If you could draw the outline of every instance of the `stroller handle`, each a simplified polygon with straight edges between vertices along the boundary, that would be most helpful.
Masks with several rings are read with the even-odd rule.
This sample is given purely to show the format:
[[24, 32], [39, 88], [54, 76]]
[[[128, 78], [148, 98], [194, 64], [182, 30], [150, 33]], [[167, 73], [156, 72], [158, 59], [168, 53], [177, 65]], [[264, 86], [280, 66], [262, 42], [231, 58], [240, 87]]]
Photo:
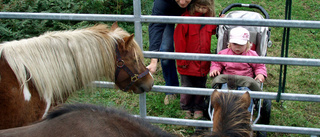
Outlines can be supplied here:
[[246, 4], [238, 3], [235, 3], [231, 4], [224, 9], [223, 10], [221, 13], [221, 14], [225, 14], [227, 12], [231, 9], [235, 7], [243, 7], [254, 8], [260, 10], [264, 15], [266, 19], [269, 19], [269, 15], [265, 9], [259, 5], [253, 4]]

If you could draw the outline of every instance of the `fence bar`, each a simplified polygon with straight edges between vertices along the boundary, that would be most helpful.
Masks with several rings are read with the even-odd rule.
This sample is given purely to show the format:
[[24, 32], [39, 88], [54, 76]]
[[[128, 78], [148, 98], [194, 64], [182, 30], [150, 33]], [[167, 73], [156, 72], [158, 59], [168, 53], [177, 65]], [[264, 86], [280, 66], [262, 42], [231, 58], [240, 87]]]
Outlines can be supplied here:
[[[147, 116], [145, 119], [149, 122], [153, 123], [168, 124], [180, 125], [189, 126], [195, 126], [208, 127], [212, 127], [212, 123], [211, 121], [199, 120], [184, 119], [174, 118], [158, 117], [151, 116]], [[138, 115], [137, 117], [139, 117]]]
[[[311, 128], [299, 127], [283, 126], [265, 125], [259, 124], [255, 124], [251, 126], [254, 131], [259, 131], [276, 132], [283, 133], [300, 134], [319, 135], [320, 135], [320, 129], [318, 128]], [[145, 119], [149, 122], [154, 123], [169, 124], [182, 125], [191, 126], [210, 127], [208, 128], [212, 127], [213, 123], [212, 121], [198, 120], [193, 120], [174, 118], [169, 118], [159, 117], [147, 116]]]
[[316, 21], [298, 20], [290, 20], [292, 21], [277, 19], [265, 19], [261, 20], [253, 19], [236, 19], [224, 18], [214, 17], [210, 18], [196, 17], [187, 17], [189, 18], [178, 16], [155, 16], [145, 15], [147, 16], [142, 16], [142, 22], [163, 23], [178, 23], [199, 24], [214, 24], [218, 25], [222, 24], [226, 25], [245, 26], [262, 26], [277, 27], [281, 27], [302, 28], [320, 28], [320, 26], [318, 26], [320, 22], [320, 21]]
[[320, 135], [320, 128], [310, 128], [300, 127], [284, 126], [267, 125], [256, 124], [252, 126], [252, 129], [255, 131], [260, 131], [275, 132], [284, 133], [301, 134], [316, 135]]
[[[213, 89], [205, 88], [200, 88], [184, 87], [168, 86], [164, 86], [154, 85], [152, 89], [152, 91], [157, 92], [167, 92], [181, 94], [185, 94], [204, 95], [211, 95], [213, 91]], [[286, 93], [282, 93], [281, 96], [281, 100], [300, 101], [316, 102], [320, 102], [320, 95], [302, 94]], [[277, 94], [276, 92], [270, 92], [252, 91], [248, 91], [250, 95], [250, 97], [255, 98], [267, 99], [276, 100]], [[99, 81], [94, 81], [93, 83], [96, 87], [105, 88], [114, 88], [114, 84], [113, 82]], [[231, 90], [230, 90], [216, 89], [220, 92], [226, 93], [229, 92], [240, 95], [246, 92], [247, 91]]]
[[193, 17], [171, 16], [160, 16], [142, 15], [141, 18], [135, 18], [134, 15], [120, 15], [106, 14], [108, 15], [102, 14], [84, 14], [62, 13], [41, 13], [19, 12], [0, 12], [0, 18], [7, 19], [39, 19], [58, 20], [62, 20], [85, 21], [116, 21], [133, 22], [138, 20], [142, 22], [155, 23], [177, 23], [200, 24], [212, 24], [221, 25], [219, 24], [242, 26], [259, 26], [280, 27], [303, 28], [309, 28], [320, 29], [320, 21], [297, 20], [293, 20], [269, 19], [260, 20], [252, 19], [240, 19], [224, 18], [214, 17], [210, 18], [198, 17]]
[[52, 20], [61, 20], [80, 21], [115, 21], [134, 22], [135, 20], [134, 15], [123, 15], [103, 14], [85, 14], [65, 13], [37, 13], [19, 12], [0, 12], [0, 18], [7, 19], [33, 19]]
[[252, 63], [273, 64], [283, 64], [288, 65], [309, 66], [315, 66], [319, 67], [320, 65], [320, 59], [297, 58], [292, 58], [272, 57], [252, 56], [246, 56], [228, 55], [208, 54], [191, 53], [187, 53], [167, 52], [162, 52], [144, 51], [144, 56], [147, 58], [151, 58], [172, 59], [193, 60], [209, 61], [213, 61], [232, 62], [241, 62]]
[[[142, 26], [140, 20], [139, 20], [141, 16], [141, 1], [139, 0], [135, 0], [133, 1], [134, 13], [134, 19], [135, 33], [135, 39], [138, 44], [139, 46], [140, 44], [140, 48], [143, 49], [142, 44], [143, 46], [142, 30]], [[145, 117], [147, 115], [146, 108], [146, 93], [143, 93], [139, 95], [139, 109], [140, 115], [141, 117]]]

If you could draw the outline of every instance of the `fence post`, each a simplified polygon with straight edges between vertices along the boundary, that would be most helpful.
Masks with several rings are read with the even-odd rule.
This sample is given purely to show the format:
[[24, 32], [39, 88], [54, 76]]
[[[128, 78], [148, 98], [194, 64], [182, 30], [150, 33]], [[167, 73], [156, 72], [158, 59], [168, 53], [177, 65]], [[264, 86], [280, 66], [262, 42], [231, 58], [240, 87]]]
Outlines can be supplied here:
[[[135, 33], [135, 39], [140, 46], [140, 47], [143, 51], [142, 32], [141, 17], [141, 1], [139, 0], [133, 0], [134, 19]], [[139, 95], [139, 105], [140, 115], [142, 118], [146, 117], [146, 93], [143, 93]]]
[[[278, 93], [276, 101], [279, 102], [281, 97], [281, 93], [284, 93], [285, 89], [286, 78], [287, 66], [288, 65], [280, 65], [279, 83], [278, 92]], [[283, 37], [281, 49], [281, 57], [288, 57], [289, 38], [290, 32], [290, 28], [284, 27]], [[285, 19], [287, 20], [291, 20], [291, 10], [292, 0], [286, 0], [285, 15]], [[282, 70], [284, 70], [283, 76], [283, 80], [282, 77]], [[286, 45], [285, 48], [284, 50], [284, 45]]]

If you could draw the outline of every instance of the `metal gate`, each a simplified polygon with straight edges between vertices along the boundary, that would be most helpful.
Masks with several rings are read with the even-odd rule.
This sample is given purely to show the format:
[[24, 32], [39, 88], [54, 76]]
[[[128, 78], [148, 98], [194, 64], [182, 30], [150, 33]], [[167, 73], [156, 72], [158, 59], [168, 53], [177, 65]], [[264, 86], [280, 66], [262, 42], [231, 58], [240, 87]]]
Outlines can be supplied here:
[[[91, 14], [78, 14], [56, 13], [37, 13], [15, 12], [0, 12], [0, 19], [28, 19], [51, 20], [91, 21], [111, 21], [134, 22], [135, 30], [135, 38], [139, 45], [142, 45], [142, 27], [141, 23], [147, 22], [158, 23], [178, 23], [201, 24], [215, 24], [240, 25], [261, 26], [276, 27], [299, 28], [305, 28], [320, 29], [320, 21], [292, 20], [269, 19], [263, 20], [250, 20], [219, 18], [184, 17], [170, 16], [159, 16], [141, 15], [141, 0], [133, 0], [134, 10], [134, 15], [113, 15]], [[212, 61], [235, 62], [260, 63], [269, 64], [289, 65], [308, 66], [320, 67], [320, 59], [289, 58], [275, 57], [253, 57], [225, 55], [186, 53], [158, 52], [144, 51], [144, 56], [147, 58], [176, 59], [191, 60]], [[156, 123], [173, 124], [191, 126], [199, 126], [212, 127], [212, 121], [196, 120], [192, 120], [172, 118], [156, 117], [146, 115], [146, 94], [144, 93], [140, 95], [140, 117], [147, 119], [150, 122]], [[269, 125], [253, 124], [252, 129], [256, 131], [278, 132], [285, 133], [304, 134], [315, 135], [320, 135], [320, 128], [314, 128], [299, 127], [281, 126]], [[166, 92], [190, 94], [211, 95], [213, 89], [179, 87], [163, 86], [155, 85], [152, 90], [155, 92]], [[287, 93], [281, 93], [281, 99], [284, 100], [299, 101], [320, 102], [320, 95], [295, 94]], [[277, 99], [277, 93], [250, 91], [250, 97], [275, 100]], [[109, 88], [113, 88], [114, 84], [110, 82], [102, 81], [96, 81], [94, 82], [98, 87]], [[231, 91], [236, 94], [242, 94], [245, 92], [239, 91]], [[228, 92], [225, 90], [218, 90], [222, 92]]]

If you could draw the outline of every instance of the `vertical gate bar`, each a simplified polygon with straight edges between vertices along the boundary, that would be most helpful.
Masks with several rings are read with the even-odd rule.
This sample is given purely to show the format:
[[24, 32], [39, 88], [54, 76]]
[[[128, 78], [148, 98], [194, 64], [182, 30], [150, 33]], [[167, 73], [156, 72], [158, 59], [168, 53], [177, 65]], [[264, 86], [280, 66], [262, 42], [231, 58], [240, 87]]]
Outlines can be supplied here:
[[[281, 97], [281, 93], [284, 93], [286, 80], [287, 65], [280, 65], [279, 83], [278, 92], [277, 98], [276, 101], [279, 102]], [[285, 27], [283, 33], [283, 37], [281, 49], [281, 57], [288, 57], [288, 53], [289, 39], [290, 28]], [[292, 0], [286, 0], [285, 13], [285, 19], [287, 20], [291, 20], [291, 10]], [[282, 76], [282, 71], [284, 71], [283, 74], [283, 79]], [[283, 46], [287, 45], [286, 46], [286, 47]]]
[[142, 50], [143, 50], [142, 33], [141, 17], [141, 1], [139, 0], [133, 0], [134, 20], [135, 32], [134, 36], [135, 34], [135, 39], [139, 45]]
[[[143, 50], [142, 33], [141, 17], [141, 1], [139, 0], [133, 0], [133, 6], [134, 14], [135, 22], [134, 20], [135, 32], [135, 39], [139, 45], [142, 50]], [[146, 117], [146, 93], [143, 93], [139, 95], [139, 106], [140, 115], [142, 118]]]
[[[289, 46], [290, 32], [290, 28], [288, 28], [287, 30], [286, 43], [286, 47], [285, 56], [287, 59], [288, 55]], [[284, 72], [284, 76], [283, 85], [282, 89], [283, 87], [282, 93], [283, 93], [285, 92], [286, 78], [287, 69], [287, 65], [285, 65]], [[291, 12], [292, 0], [289, 0], [288, 5], [288, 14], [287, 12], [288, 16], [287, 19], [290, 20], [291, 20]]]

